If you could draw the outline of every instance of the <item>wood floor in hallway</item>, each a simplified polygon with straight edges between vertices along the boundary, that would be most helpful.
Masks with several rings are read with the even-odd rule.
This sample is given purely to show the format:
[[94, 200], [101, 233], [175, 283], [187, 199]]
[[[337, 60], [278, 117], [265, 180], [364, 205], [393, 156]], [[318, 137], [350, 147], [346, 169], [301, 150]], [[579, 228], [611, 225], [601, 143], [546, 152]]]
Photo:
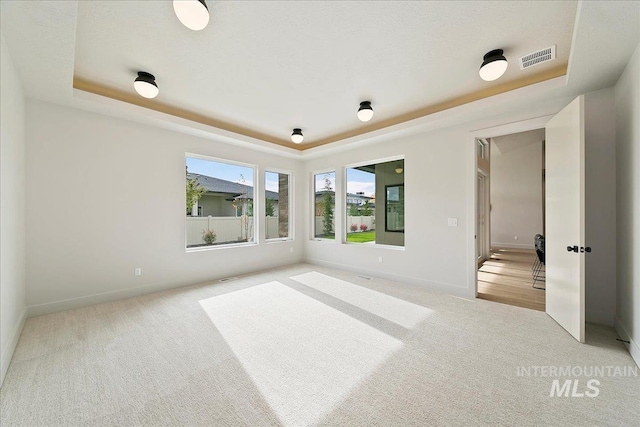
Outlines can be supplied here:
[[[478, 275], [478, 298], [522, 307], [541, 311], [545, 311], [545, 290], [533, 289], [532, 266], [536, 258], [535, 250], [492, 248], [490, 259], [485, 261], [479, 268]], [[543, 267], [541, 278], [537, 281], [536, 286], [545, 287]]]

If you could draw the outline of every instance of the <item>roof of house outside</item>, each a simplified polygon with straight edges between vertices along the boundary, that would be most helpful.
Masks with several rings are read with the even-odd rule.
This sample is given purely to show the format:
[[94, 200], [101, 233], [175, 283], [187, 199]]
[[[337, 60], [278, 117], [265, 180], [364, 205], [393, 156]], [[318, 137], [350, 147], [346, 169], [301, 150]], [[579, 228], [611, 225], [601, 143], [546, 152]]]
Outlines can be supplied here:
[[[246, 192], [249, 198], [253, 198], [253, 187], [247, 185], [195, 173], [187, 173], [187, 178], [194, 179], [205, 188], [208, 192], [231, 195], [235, 197], [240, 196]], [[280, 198], [277, 192], [266, 190], [265, 193], [268, 199], [277, 201]]]

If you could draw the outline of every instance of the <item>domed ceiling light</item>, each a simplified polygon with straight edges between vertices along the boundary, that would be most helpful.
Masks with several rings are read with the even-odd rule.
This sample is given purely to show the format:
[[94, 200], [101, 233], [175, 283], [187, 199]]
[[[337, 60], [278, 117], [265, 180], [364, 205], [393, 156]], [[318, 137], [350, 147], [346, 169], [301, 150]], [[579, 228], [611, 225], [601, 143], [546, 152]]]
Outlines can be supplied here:
[[357, 116], [359, 120], [363, 122], [367, 122], [372, 119], [373, 115], [373, 110], [371, 106], [371, 102], [369, 101], [365, 101], [360, 103], [360, 107], [357, 113]]
[[507, 59], [504, 57], [502, 48], [491, 51], [484, 55], [484, 60], [480, 68], [479, 73], [481, 78], [486, 81], [493, 81], [501, 77], [506, 71], [508, 64]]
[[198, 31], [203, 29], [207, 26], [210, 17], [208, 9], [204, 0], [173, 0], [173, 5], [174, 11], [181, 23], [191, 30]]
[[134, 87], [137, 93], [143, 97], [148, 99], [154, 98], [159, 94], [159, 90], [155, 81], [155, 77], [151, 74], [146, 72], [140, 71], [137, 77], [134, 82]]
[[291, 137], [292, 142], [299, 144], [303, 142], [304, 138], [304, 137], [300, 128], [294, 128]]

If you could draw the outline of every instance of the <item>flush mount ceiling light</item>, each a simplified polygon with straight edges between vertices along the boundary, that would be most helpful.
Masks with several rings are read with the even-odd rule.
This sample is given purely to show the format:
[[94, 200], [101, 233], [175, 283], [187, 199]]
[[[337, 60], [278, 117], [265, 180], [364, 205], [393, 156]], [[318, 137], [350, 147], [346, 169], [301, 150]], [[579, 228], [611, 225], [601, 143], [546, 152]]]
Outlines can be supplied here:
[[373, 116], [373, 110], [371, 106], [371, 102], [369, 101], [365, 101], [360, 103], [360, 107], [357, 113], [357, 116], [360, 121], [364, 122], [368, 122]]
[[403, 172], [403, 168], [402, 167], [399, 167], [395, 168], [395, 171], [397, 174], [401, 174]]
[[143, 97], [148, 98], [154, 98], [159, 94], [159, 90], [155, 82], [155, 78], [152, 74], [145, 72], [139, 71], [137, 77], [134, 82], [134, 87], [137, 93]]
[[291, 137], [292, 142], [299, 144], [303, 142], [304, 137], [300, 128], [294, 128]]
[[494, 81], [504, 74], [508, 65], [507, 59], [504, 57], [502, 48], [491, 51], [484, 55], [484, 59], [479, 71], [479, 74], [482, 79], [486, 81]]
[[174, 11], [181, 23], [191, 30], [198, 31], [204, 29], [207, 25], [209, 21], [209, 12], [204, 0], [174, 0], [173, 5]]

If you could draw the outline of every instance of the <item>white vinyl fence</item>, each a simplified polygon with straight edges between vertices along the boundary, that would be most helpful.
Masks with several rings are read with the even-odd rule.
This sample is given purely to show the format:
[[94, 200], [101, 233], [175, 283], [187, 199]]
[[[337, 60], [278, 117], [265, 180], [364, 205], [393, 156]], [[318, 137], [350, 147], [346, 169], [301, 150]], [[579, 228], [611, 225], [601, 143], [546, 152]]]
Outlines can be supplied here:
[[[243, 225], [243, 218], [237, 217], [186, 217], [186, 242], [187, 246], [204, 244], [203, 238], [203, 231], [212, 230], [216, 233], [216, 244], [227, 242], [236, 242], [242, 240], [246, 237], [245, 228]], [[278, 217], [267, 217], [266, 239], [278, 237]], [[250, 240], [254, 235], [253, 216], [247, 219]]]
[[[375, 229], [375, 216], [347, 216], [347, 232], [350, 233], [352, 224], [357, 224], [357, 232], [360, 232], [360, 225], [364, 223], [367, 227], [367, 231]], [[315, 223], [316, 229], [315, 227], [316, 232], [323, 232], [323, 216], [316, 216]], [[335, 217], [334, 220], [335, 223]]]

